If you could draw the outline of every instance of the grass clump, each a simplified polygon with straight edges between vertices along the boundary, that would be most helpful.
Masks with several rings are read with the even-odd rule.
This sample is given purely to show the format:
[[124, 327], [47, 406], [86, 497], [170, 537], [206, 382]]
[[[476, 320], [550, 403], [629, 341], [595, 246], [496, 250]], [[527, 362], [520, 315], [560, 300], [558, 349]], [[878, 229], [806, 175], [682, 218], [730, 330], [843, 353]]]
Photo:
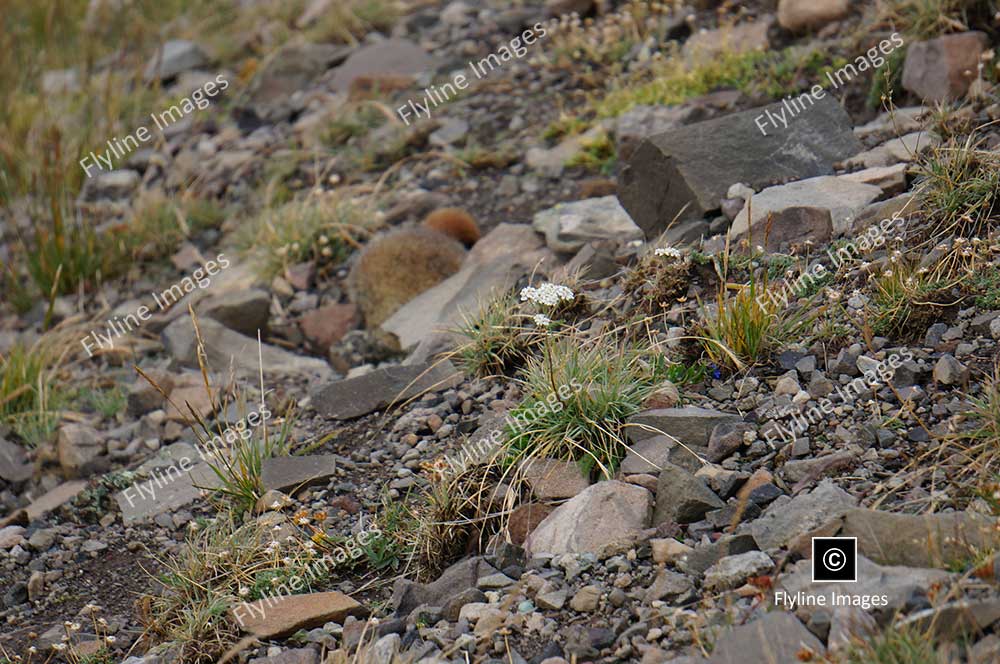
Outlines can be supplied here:
[[771, 269], [785, 270], [787, 265], [783, 260], [773, 265], [766, 262], [763, 268], [756, 270], [754, 261], [750, 261], [750, 280], [745, 284], [729, 282], [730, 253], [728, 248], [714, 263], [719, 281], [714, 307], [704, 305], [701, 310], [702, 321], [699, 326], [700, 341], [707, 355], [716, 365], [738, 370], [757, 363], [804, 329], [816, 316], [815, 312], [809, 313], [807, 308], [795, 308], [796, 295], [795, 290], [786, 285], [772, 286]]
[[57, 368], [61, 360], [49, 344], [40, 341], [29, 348], [17, 343], [6, 353], [0, 353], [0, 422], [10, 423], [18, 435], [27, 445], [34, 446], [49, 439], [56, 429], [58, 422], [57, 407], [64, 401], [64, 393], [57, 387], [56, 376]]
[[507, 426], [507, 457], [511, 463], [534, 457], [554, 458], [576, 461], [585, 472], [597, 471], [609, 479], [628, 449], [622, 430], [626, 420], [640, 410], [643, 402], [665, 375], [665, 363], [642, 345], [624, 342], [618, 348], [605, 337], [595, 340], [568, 338], [549, 341], [542, 356], [531, 359], [522, 372], [524, 399], [509, 415], [514, 423]]
[[180, 649], [179, 661], [205, 664], [216, 661], [238, 638], [239, 626], [228, 610], [240, 602], [259, 599], [293, 576], [299, 577], [296, 592], [312, 592], [319, 576], [313, 572], [318, 555], [308, 539], [293, 537], [291, 541], [273, 536], [270, 528], [255, 522], [239, 525], [231, 514], [224, 513], [213, 521], [192, 521], [191, 534], [178, 555], [159, 561], [165, 570], [157, 579], [164, 592], [143, 598], [140, 608], [140, 618], [146, 630], [146, 638], [154, 643], [172, 643]]
[[995, 227], [1000, 211], [1000, 158], [994, 152], [983, 149], [971, 133], [964, 142], [953, 141], [946, 145], [934, 149], [923, 159], [917, 189], [921, 208], [928, 217], [926, 236], [935, 243], [956, 236], [971, 239], [987, 239]]
[[543, 339], [537, 328], [526, 326], [521, 322], [524, 316], [519, 313], [518, 302], [514, 290], [508, 290], [486, 300], [475, 315], [463, 315], [463, 321], [455, 330], [456, 334], [467, 339], [456, 349], [456, 359], [467, 373], [482, 377], [506, 374], [521, 365]]
[[959, 303], [951, 291], [960, 281], [948, 278], [944, 262], [933, 268], [921, 268], [918, 264], [897, 260], [890, 263], [890, 267], [874, 277], [871, 289], [872, 293], [870, 305], [872, 329], [876, 334], [893, 338], [910, 337], [923, 334], [929, 324], [942, 318], [943, 312]]
[[939, 664], [942, 660], [938, 658], [936, 645], [932, 636], [912, 628], [913, 627], [891, 627], [863, 642], [859, 642], [848, 648], [842, 660], [843, 664]]
[[914, 39], [930, 39], [954, 32], [964, 32], [977, 25], [992, 25], [993, 9], [989, 0], [887, 0], [878, 4], [878, 24], [891, 26]]
[[337, 195], [317, 194], [263, 210], [239, 231], [238, 246], [255, 260], [262, 275], [269, 279], [290, 265], [310, 260], [318, 262], [335, 263], [345, 258], [358, 243], [356, 238], [366, 235], [373, 229], [372, 212], [356, 202]]
[[132, 219], [124, 229], [124, 241], [133, 257], [153, 259], [167, 256], [175, 252], [184, 241], [201, 231], [219, 226], [224, 219], [225, 211], [215, 201], [192, 199], [178, 203], [170, 200], [161, 193], [150, 193], [137, 203]]
[[692, 264], [690, 256], [673, 247], [661, 246], [643, 256], [635, 267], [628, 272], [623, 283], [624, 292], [638, 302], [641, 309], [648, 314], [656, 314], [668, 308], [673, 300], [685, 293], [689, 284]]
[[617, 161], [617, 155], [614, 143], [603, 129], [598, 135], [583, 141], [579, 152], [566, 162], [567, 167], [573, 167], [578, 166], [591, 171], [599, 172], [604, 175], [613, 175]]

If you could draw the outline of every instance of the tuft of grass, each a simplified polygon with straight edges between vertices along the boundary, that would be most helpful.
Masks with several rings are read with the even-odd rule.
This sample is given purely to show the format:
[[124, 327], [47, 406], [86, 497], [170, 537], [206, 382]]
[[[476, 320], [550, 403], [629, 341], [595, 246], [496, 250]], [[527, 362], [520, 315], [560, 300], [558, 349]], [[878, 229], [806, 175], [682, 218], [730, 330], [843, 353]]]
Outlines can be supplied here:
[[517, 298], [514, 290], [508, 290], [492, 297], [481, 303], [479, 311], [473, 315], [464, 314], [461, 324], [455, 329], [455, 333], [466, 339], [456, 350], [456, 359], [467, 373], [482, 377], [506, 374], [523, 363], [544, 337], [536, 328], [523, 326], [520, 320], [524, 317], [519, 314]]
[[[637, 302], [642, 310], [649, 314], [656, 314], [669, 308], [673, 300], [685, 293], [689, 284], [692, 261], [688, 253], [658, 255], [655, 249], [645, 254], [627, 274], [623, 283], [623, 291]], [[669, 246], [660, 248], [669, 251]]]
[[331, 121], [321, 136], [322, 143], [331, 147], [335, 147], [345, 144], [352, 138], [363, 136], [386, 122], [386, 117], [379, 104], [360, 104], [354, 108], [346, 110]]
[[780, 261], [774, 265], [766, 263], [763, 269], [754, 269], [752, 261], [749, 282], [742, 284], [729, 283], [730, 253], [728, 246], [724, 253], [714, 261], [719, 281], [714, 307], [701, 306], [700, 340], [705, 352], [714, 364], [736, 370], [741, 370], [760, 361], [803, 329], [818, 315], [805, 309], [796, 309], [792, 301], [787, 304], [773, 292], [771, 275], [772, 269], [784, 270], [787, 263]]
[[80, 395], [83, 403], [93, 411], [99, 413], [106, 418], [113, 418], [120, 413], [124, 412], [127, 402], [127, 396], [124, 389], [119, 384], [105, 390], [91, 389], [84, 389]]
[[954, 141], [929, 151], [920, 163], [921, 173], [917, 185], [920, 206], [928, 218], [925, 232], [930, 241], [937, 242], [958, 236], [969, 239], [987, 239], [996, 226], [1000, 213], [1000, 158], [996, 153], [980, 147], [981, 141], [972, 133], [967, 136], [964, 142]]
[[844, 664], [938, 664], [942, 660], [938, 658], [934, 637], [910, 627], [896, 627], [892, 626], [866, 641], [856, 643], [847, 650], [843, 659]]
[[903, 95], [902, 80], [903, 67], [907, 49], [905, 45], [893, 51], [886, 57], [886, 61], [874, 71], [866, 103], [870, 109], [877, 110], [884, 108], [889, 108]]
[[269, 279], [288, 266], [308, 260], [333, 263], [343, 260], [358, 243], [356, 238], [367, 235], [375, 227], [373, 211], [358, 203], [335, 194], [325, 195], [316, 194], [263, 210], [240, 230], [237, 237], [238, 246], [256, 262], [263, 276]]
[[33, 447], [50, 439], [58, 424], [58, 409], [64, 400], [64, 392], [58, 386], [56, 375], [61, 358], [56, 355], [54, 348], [49, 342], [40, 341], [29, 348], [18, 343], [5, 354], [0, 354], [0, 422], [10, 423], [20, 438], [29, 446]]
[[547, 340], [543, 355], [530, 360], [522, 372], [524, 399], [510, 414], [512, 420], [521, 424], [507, 426], [506, 461], [513, 464], [532, 457], [556, 458], [576, 461], [585, 472], [596, 471], [609, 479], [628, 449], [622, 429], [627, 419], [639, 411], [643, 402], [664, 377], [665, 369], [662, 356], [654, 356], [647, 348], [635, 343], [624, 342], [616, 346], [606, 335], [596, 340], [568, 338]]
[[1000, 268], [996, 265], [990, 265], [972, 275], [970, 285], [976, 294], [975, 305], [980, 308], [990, 310], [1000, 309]]
[[224, 219], [225, 212], [216, 202], [200, 199], [194, 199], [178, 202], [169, 199], [160, 192], [148, 194], [136, 203], [133, 217], [124, 230], [123, 242], [134, 258], [162, 258], [175, 252], [183, 242], [199, 232], [209, 228], [218, 227]]
[[871, 288], [872, 295], [870, 304], [872, 329], [876, 334], [893, 338], [905, 338], [923, 334], [929, 324], [942, 318], [943, 311], [958, 304], [951, 290], [959, 283], [960, 279], [949, 279], [946, 272], [946, 265], [943, 261], [933, 268], [921, 268], [918, 264], [897, 260], [890, 264], [890, 268], [875, 276]]
[[181, 650], [180, 661], [204, 664], [215, 662], [238, 639], [239, 629], [228, 609], [241, 601], [253, 601], [294, 575], [304, 582], [295, 586], [302, 592], [312, 592], [312, 566], [318, 554], [301, 539], [274, 539], [270, 529], [253, 521], [240, 526], [231, 513], [223, 513], [212, 521], [192, 521], [191, 533], [179, 554], [159, 560], [164, 570], [157, 578], [163, 592], [142, 598], [139, 617], [152, 641], [176, 644]]
[[963, 32], [978, 24], [990, 25], [993, 13], [990, 0], [887, 0], [879, 4], [878, 20], [880, 24], [891, 25], [896, 29], [914, 39], [930, 39], [953, 32]]

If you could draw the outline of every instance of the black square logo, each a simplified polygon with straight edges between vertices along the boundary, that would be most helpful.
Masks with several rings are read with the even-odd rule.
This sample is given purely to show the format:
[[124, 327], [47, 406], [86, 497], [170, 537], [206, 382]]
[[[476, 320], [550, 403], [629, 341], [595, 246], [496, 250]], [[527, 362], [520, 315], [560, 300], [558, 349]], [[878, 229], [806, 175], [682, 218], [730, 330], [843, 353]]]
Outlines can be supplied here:
[[857, 537], [813, 537], [812, 542], [812, 582], [857, 582]]

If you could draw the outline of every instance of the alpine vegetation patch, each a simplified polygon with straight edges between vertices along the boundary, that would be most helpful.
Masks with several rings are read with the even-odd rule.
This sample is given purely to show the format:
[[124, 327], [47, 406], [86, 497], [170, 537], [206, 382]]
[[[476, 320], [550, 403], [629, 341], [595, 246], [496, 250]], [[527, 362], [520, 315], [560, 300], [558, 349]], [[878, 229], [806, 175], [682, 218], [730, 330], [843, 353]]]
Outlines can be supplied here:
[[[476, 79], [485, 79], [493, 72], [502, 68], [505, 63], [522, 58], [529, 52], [527, 47], [546, 36], [547, 31], [542, 23], [538, 22], [518, 36], [499, 46], [497, 50], [478, 61], [468, 61], [468, 68]], [[451, 81], [440, 85], [432, 85], [424, 90], [424, 95], [420, 101], [409, 100], [397, 109], [397, 113], [402, 121], [409, 127], [411, 117], [418, 119], [422, 117], [428, 118], [432, 116], [431, 110], [454, 99], [460, 92], [469, 88], [472, 79], [463, 71], [452, 75]]]
[[[861, 73], [870, 70], [875, 70], [886, 63], [885, 57], [904, 45], [904, 39], [895, 31], [888, 39], [882, 40], [879, 44], [837, 70], [825, 73], [831, 85], [830, 89], [835, 90], [849, 83]], [[828, 90], [819, 84], [814, 84], [810, 90], [797, 96], [790, 95], [782, 100], [782, 108], [780, 112], [773, 112], [769, 110], [755, 117], [754, 122], [764, 136], [768, 135], [767, 128], [783, 129], [788, 127], [791, 120], [809, 109], [825, 96]]]
[[263, 597], [255, 602], [243, 601], [231, 611], [242, 628], [248, 618], [264, 619], [268, 611], [274, 608], [280, 598], [299, 593], [313, 582], [327, 577], [330, 571], [350, 561], [355, 561], [363, 555], [366, 547], [382, 536], [382, 531], [373, 525], [370, 529], [363, 530], [347, 540], [332, 551], [306, 565], [304, 573], [300, 575], [292, 575], [288, 579], [271, 590], [263, 592]]
[[207, 261], [202, 267], [195, 270], [191, 276], [186, 276], [163, 291], [150, 293], [155, 307], [140, 305], [134, 313], [123, 316], [114, 316], [108, 320], [103, 333], [98, 330], [91, 330], [89, 334], [79, 340], [89, 357], [93, 357], [95, 350], [110, 350], [114, 348], [114, 340], [122, 338], [138, 328], [152, 317], [156, 310], [165, 311], [175, 304], [186, 295], [199, 289], [207, 288], [211, 283], [210, 278], [230, 266], [230, 260], [222, 252], [213, 260]]

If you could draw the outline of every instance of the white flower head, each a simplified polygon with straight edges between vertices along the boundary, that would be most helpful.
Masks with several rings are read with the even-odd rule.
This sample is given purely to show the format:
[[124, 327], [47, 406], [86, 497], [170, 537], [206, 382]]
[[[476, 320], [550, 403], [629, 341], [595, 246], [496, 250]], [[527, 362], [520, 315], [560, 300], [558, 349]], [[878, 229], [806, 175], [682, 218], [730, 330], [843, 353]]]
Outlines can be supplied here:
[[534, 303], [549, 306], [555, 306], [563, 302], [572, 301], [575, 297], [574, 293], [568, 287], [561, 285], [548, 282], [541, 284], [538, 288], [526, 287], [520, 291], [520, 297], [521, 301], [530, 301]]
[[537, 314], [533, 316], [533, 322], [537, 327], [546, 328], [550, 326], [552, 322], [548, 317], [542, 314]]
[[662, 257], [666, 257], [676, 259], [682, 258], [682, 252], [677, 248], [669, 246], [656, 248], [654, 251], [654, 255]]
[[242, 597], [247, 596], [250, 592], [250, 588], [245, 586], [241, 586], [239, 589], [238, 594]]
[[107, 635], [105, 638], [106, 643], [111, 644], [115, 643], [116, 641], [116, 637], [112, 635]]

